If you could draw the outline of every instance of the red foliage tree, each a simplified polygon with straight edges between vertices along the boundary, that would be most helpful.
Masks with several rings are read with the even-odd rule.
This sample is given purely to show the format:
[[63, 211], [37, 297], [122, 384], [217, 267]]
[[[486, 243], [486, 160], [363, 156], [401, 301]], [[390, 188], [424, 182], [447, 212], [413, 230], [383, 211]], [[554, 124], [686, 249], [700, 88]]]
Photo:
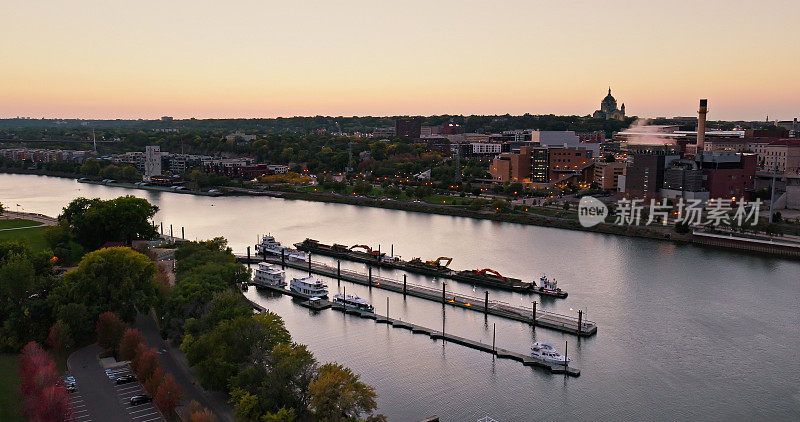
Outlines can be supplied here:
[[137, 329], [128, 328], [124, 333], [119, 345], [118, 353], [121, 360], [133, 360], [136, 356], [139, 345], [145, 345], [145, 340], [143, 334]]
[[70, 331], [69, 326], [59, 319], [56, 323], [51, 326], [46, 342], [57, 354], [63, 354], [73, 347], [73, 340]]
[[174, 410], [180, 403], [183, 393], [180, 387], [171, 374], [167, 374], [159, 386], [155, 398], [155, 403], [164, 413], [169, 414], [173, 412]]
[[164, 372], [162, 368], [158, 367], [148, 379], [144, 383], [144, 388], [147, 393], [152, 397], [156, 394], [159, 386], [162, 382], [164, 378]]
[[23, 397], [23, 411], [28, 419], [39, 421], [48, 421], [58, 422], [68, 420], [71, 414], [69, 395], [60, 382], [58, 369], [51, 356], [46, 352], [35, 342], [29, 342], [22, 350], [20, 357], [19, 373], [21, 381], [20, 389]]
[[138, 379], [143, 380], [147, 380], [155, 371], [159, 366], [159, 364], [156, 350], [152, 348], [148, 348], [145, 346], [137, 348], [137, 355], [132, 362], [137, 375]]
[[97, 337], [97, 343], [106, 350], [114, 349], [118, 346], [121, 339], [127, 326], [120, 318], [118, 314], [111, 312], [105, 312], [99, 315], [96, 327]]

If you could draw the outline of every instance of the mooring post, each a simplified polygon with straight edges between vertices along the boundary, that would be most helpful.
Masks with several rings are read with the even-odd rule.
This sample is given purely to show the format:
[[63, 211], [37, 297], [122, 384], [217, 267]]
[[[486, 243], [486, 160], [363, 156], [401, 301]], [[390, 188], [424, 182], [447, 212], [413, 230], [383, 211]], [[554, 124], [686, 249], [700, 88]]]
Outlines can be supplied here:
[[403, 277], [403, 294], [405, 297], [407, 290], [407, 274], [404, 274]]
[[378, 254], [376, 256], [376, 261], [380, 262], [381, 251], [381, 247], [379, 243], [378, 248]]
[[174, 225], [170, 224], [170, 235], [171, 241], [175, 242], [174, 241], [173, 232], [173, 226]]
[[309, 276], [311, 276], [311, 255], [309, 252], [308, 259], [308, 268]]
[[163, 222], [164, 221], [160, 222], [160, 233], [163, 237], [164, 231], [164, 227]]
[[337, 282], [340, 282], [341, 278], [341, 264], [340, 260], [337, 259]]
[[[565, 340], [565, 351], [564, 358], [565, 356], [564, 363], [565, 369], [568, 365], [568, 340]], [[566, 375], [566, 372], [565, 373]]]
[[445, 291], [446, 284], [443, 280], [442, 285], [442, 302], [443, 306], [444, 306], [446, 302]]
[[581, 332], [582, 324], [583, 311], [579, 309], [578, 314], [578, 325], [577, 332], [580, 337]]
[[247, 246], [247, 263], [249, 267], [250, 261], [250, 246]]
[[493, 354], [496, 354], [496, 323], [493, 323], [493, 331], [492, 350]]
[[387, 309], [386, 316], [388, 320], [389, 317], [389, 297], [387, 295], [386, 301]]
[[393, 244], [391, 244], [391, 255], [392, 259], [394, 257], [393, 248]]
[[369, 287], [372, 287], [372, 267], [368, 267], [368, 283]]
[[182, 226], [181, 229], [181, 238], [182, 240], [185, 239], [185, 235], [184, 226]]
[[535, 328], [536, 321], [537, 303], [538, 302], [534, 301], [532, 303], [532, 324]]
[[485, 290], [485, 295], [484, 312], [485, 314], [488, 313], [489, 303], [489, 298], [488, 300], [489, 294], [488, 289], [486, 292]]
[[[285, 268], [285, 251], [283, 248], [281, 251], [281, 262], [282, 268]], [[265, 249], [263, 253], [264, 259], [265, 261], [266, 259], [266, 251]]]

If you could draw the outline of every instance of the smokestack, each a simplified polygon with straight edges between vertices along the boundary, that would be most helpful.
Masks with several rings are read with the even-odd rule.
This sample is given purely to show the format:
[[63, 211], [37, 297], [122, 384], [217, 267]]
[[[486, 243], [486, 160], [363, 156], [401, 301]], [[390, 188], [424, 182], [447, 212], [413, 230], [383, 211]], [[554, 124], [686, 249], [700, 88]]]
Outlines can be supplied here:
[[706, 124], [707, 106], [707, 99], [700, 99], [698, 114], [697, 139], [697, 153], [701, 154], [704, 149], [705, 131]]

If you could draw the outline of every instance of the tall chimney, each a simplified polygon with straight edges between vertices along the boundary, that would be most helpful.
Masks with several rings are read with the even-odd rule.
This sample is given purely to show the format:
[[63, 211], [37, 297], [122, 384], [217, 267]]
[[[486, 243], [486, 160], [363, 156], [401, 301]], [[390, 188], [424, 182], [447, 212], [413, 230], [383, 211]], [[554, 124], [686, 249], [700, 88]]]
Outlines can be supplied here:
[[704, 149], [705, 131], [706, 124], [707, 106], [707, 99], [700, 99], [698, 114], [697, 139], [697, 153], [701, 154]]

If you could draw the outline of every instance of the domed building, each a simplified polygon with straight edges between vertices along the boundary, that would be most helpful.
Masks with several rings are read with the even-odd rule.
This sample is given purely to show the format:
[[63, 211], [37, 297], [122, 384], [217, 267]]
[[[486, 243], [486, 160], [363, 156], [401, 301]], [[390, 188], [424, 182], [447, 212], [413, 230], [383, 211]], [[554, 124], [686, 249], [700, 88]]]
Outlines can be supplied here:
[[592, 116], [594, 118], [624, 120], [625, 116], [625, 107], [624, 102], [618, 110], [617, 106], [617, 102], [611, 93], [611, 88], [609, 88], [607, 96], [602, 100], [600, 109], [595, 111]]

